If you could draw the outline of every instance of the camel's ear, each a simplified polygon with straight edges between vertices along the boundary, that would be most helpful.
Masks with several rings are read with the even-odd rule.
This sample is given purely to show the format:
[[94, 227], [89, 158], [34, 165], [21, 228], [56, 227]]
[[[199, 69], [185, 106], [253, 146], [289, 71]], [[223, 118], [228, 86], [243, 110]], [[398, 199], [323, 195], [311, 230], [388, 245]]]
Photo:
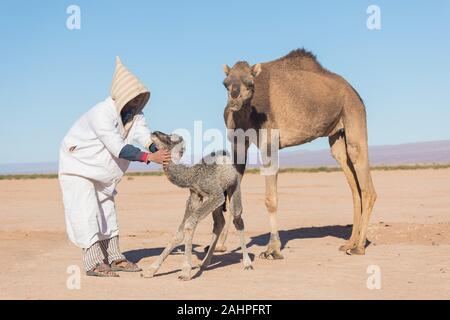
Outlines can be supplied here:
[[221, 67], [223, 67], [223, 70], [226, 75], [228, 75], [231, 69], [228, 65], [225, 64]]
[[177, 134], [171, 134], [170, 137], [171, 141], [177, 144], [178, 144], [184, 141], [183, 137]]
[[255, 77], [259, 75], [262, 70], [261, 64], [259, 63], [252, 66], [251, 71], [253, 76]]

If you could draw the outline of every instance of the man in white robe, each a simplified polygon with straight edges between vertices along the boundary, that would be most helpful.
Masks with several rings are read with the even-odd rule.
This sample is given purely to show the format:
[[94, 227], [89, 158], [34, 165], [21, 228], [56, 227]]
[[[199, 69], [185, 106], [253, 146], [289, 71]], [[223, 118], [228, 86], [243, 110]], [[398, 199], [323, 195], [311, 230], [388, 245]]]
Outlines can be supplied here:
[[[115, 271], [137, 272], [141, 270], [136, 264], [127, 260], [119, 250], [119, 230], [114, 200], [117, 185], [126, 171], [131, 161], [152, 162], [166, 165], [170, 160], [170, 154], [164, 150], [157, 150], [152, 143], [150, 132], [142, 111], [150, 96], [149, 90], [131, 73], [125, 68], [117, 56], [116, 68], [112, 83], [110, 97], [96, 105], [75, 122], [61, 143], [59, 161], [59, 180], [63, 196], [67, 234], [70, 240], [77, 246], [83, 249], [83, 261], [87, 276], [118, 276]], [[140, 145], [141, 149], [132, 144]]]

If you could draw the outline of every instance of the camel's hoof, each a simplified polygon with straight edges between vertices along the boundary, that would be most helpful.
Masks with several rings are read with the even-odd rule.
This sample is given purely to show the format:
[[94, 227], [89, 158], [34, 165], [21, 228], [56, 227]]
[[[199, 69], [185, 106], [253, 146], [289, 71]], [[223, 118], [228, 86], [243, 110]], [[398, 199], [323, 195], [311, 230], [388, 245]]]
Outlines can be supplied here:
[[263, 252], [258, 256], [262, 259], [275, 260], [280, 259], [284, 259], [284, 258], [280, 251], [274, 250], [268, 250]]
[[245, 255], [243, 259], [244, 269], [245, 270], [253, 270], [253, 267], [252, 262], [249, 256], [247, 255]]
[[222, 246], [216, 246], [215, 250], [213, 251], [218, 252], [225, 252], [227, 251], [227, 247], [224, 245]]
[[356, 247], [356, 244], [352, 243], [347, 243], [347, 244], [340, 246], [339, 249], [340, 251], [347, 252], [347, 251], [352, 249]]
[[189, 268], [183, 268], [179, 276], [178, 275], [178, 279], [183, 281], [187, 281], [191, 279], [191, 267], [187, 267]]
[[364, 255], [365, 253], [365, 248], [363, 247], [356, 247], [354, 248], [353, 248], [346, 250], [346, 254], [351, 255]]
[[179, 280], [184, 281], [189, 281], [191, 279], [191, 275], [189, 274], [185, 274], [183, 273], [179, 275], [178, 278]]
[[154, 277], [155, 274], [157, 270], [151, 268], [141, 273], [141, 277], [144, 278], [150, 278]]

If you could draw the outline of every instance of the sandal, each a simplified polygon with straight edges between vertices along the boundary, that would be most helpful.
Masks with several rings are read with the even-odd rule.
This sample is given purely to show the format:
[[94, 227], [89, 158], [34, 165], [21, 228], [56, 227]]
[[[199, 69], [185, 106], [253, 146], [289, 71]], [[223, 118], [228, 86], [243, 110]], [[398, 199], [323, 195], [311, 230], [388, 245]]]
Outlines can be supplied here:
[[111, 270], [114, 271], [133, 272], [138, 272], [142, 271], [142, 269], [138, 267], [138, 265], [125, 259], [122, 259], [114, 261], [111, 264]]
[[87, 277], [88, 276], [107, 277], [119, 277], [119, 275], [114, 272], [113, 271], [110, 267], [110, 266], [104, 263], [100, 263], [102, 264], [99, 264], [92, 269], [86, 272]]

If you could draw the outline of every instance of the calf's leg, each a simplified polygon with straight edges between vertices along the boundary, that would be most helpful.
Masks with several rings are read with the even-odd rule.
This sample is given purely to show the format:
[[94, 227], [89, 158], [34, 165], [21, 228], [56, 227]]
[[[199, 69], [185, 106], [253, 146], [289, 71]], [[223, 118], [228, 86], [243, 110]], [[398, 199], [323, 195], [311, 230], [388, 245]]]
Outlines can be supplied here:
[[244, 232], [244, 223], [242, 217], [242, 204], [240, 186], [238, 183], [238, 185], [230, 197], [230, 204], [232, 212], [233, 218], [234, 216], [233, 222], [236, 228], [239, 233], [241, 247], [243, 255], [243, 262], [245, 270], [253, 269], [251, 260], [247, 250]]
[[173, 250], [177, 246], [183, 241], [184, 237], [184, 229], [186, 221], [200, 205], [201, 201], [199, 197], [195, 193], [191, 193], [187, 201], [186, 206], [185, 213], [182, 221], [178, 228], [178, 229], [175, 235], [164, 250], [160, 255], [156, 261], [144, 272], [143, 272], [142, 276], [146, 278], [150, 278], [154, 276], [161, 266], [164, 261]]
[[206, 269], [211, 262], [212, 257], [216, 247], [216, 245], [219, 239], [219, 235], [220, 235], [223, 229], [225, 222], [224, 215], [223, 217], [222, 207], [218, 207], [220, 208], [215, 209], [213, 213], [213, 216], [214, 224], [211, 242], [209, 246], [209, 248], [205, 257], [200, 265], [201, 270], [202, 269]]

